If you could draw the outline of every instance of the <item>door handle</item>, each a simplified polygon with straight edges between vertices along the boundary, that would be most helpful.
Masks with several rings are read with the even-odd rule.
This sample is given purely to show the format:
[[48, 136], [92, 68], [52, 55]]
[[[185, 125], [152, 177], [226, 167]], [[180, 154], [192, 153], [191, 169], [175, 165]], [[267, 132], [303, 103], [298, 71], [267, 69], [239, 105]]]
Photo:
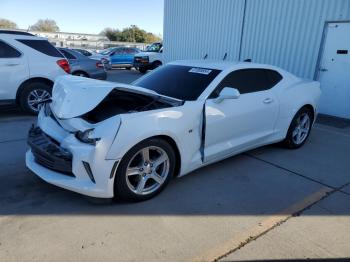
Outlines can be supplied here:
[[273, 99], [271, 98], [267, 98], [263, 100], [264, 105], [265, 104], [269, 104], [273, 102]]
[[4, 65], [8, 66], [15, 66], [20, 64], [18, 63], [8, 63]]
[[324, 68], [320, 68], [319, 71], [324, 72], [328, 71], [328, 69]]

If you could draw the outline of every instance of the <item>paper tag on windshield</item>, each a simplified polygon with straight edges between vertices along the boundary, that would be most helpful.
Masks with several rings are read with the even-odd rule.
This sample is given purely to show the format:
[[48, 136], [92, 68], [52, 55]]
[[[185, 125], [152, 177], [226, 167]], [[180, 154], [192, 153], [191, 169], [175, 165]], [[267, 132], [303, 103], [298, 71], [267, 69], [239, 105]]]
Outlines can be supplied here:
[[212, 70], [200, 68], [191, 68], [189, 71], [189, 72], [194, 73], [202, 74], [207, 75], [211, 73], [212, 71]]

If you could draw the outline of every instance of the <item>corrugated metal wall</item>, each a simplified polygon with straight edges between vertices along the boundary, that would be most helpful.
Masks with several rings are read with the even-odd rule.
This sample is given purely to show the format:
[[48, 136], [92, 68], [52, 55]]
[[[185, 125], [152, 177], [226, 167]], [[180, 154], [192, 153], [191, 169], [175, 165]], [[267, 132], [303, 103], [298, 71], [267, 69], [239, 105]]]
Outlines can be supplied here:
[[326, 21], [344, 20], [350, 20], [350, 0], [247, 0], [247, 5], [242, 45], [241, 59], [250, 58], [256, 62], [277, 65], [303, 77], [313, 78], [320, 48], [323, 32], [324, 25]]
[[172, 0], [165, 0], [164, 25], [164, 55], [166, 60], [169, 61], [180, 59], [198, 59], [203, 58], [205, 54], [208, 54], [208, 59], [213, 58], [222, 58], [226, 52], [228, 52], [227, 59], [238, 60], [244, 3], [244, 0]]
[[[201, 58], [208, 52], [208, 58], [221, 59], [226, 51], [228, 55], [228, 60], [234, 60], [251, 58], [255, 62], [273, 64], [281, 67], [302, 77], [313, 78], [315, 71], [322, 39], [324, 26], [326, 21], [343, 21], [350, 20], [350, 0], [245, 0], [207, 0], [165, 0], [164, 29], [164, 54], [166, 60]], [[244, 16], [244, 6], [246, 2], [245, 17]], [[240, 49], [241, 39], [243, 44]]]

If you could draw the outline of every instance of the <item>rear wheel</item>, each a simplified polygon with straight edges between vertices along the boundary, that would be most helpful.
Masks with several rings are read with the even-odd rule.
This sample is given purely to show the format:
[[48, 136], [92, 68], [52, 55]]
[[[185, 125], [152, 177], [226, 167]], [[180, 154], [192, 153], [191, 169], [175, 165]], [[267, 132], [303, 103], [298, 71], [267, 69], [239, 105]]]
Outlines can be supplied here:
[[51, 95], [52, 87], [48, 84], [40, 82], [35, 82], [27, 85], [21, 93], [19, 99], [20, 105], [23, 110], [31, 114], [37, 114], [40, 108], [40, 105], [42, 101], [46, 100], [51, 98]]
[[170, 145], [165, 141], [161, 139], [148, 139], [136, 145], [126, 153], [121, 162], [116, 173], [114, 191], [116, 197], [129, 201], [142, 201], [153, 197], [163, 190], [170, 180], [174, 173], [176, 160], [174, 151]]
[[308, 108], [304, 107], [304, 108], [300, 109], [294, 117], [288, 130], [287, 136], [283, 142], [284, 145], [289, 148], [294, 149], [301, 147], [306, 141], [311, 131], [312, 124], [313, 120], [313, 115], [312, 111]]
[[84, 77], [89, 77], [87, 73], [81, 71], [77, 71], [77, 72], [72, 73], [72, 75]]

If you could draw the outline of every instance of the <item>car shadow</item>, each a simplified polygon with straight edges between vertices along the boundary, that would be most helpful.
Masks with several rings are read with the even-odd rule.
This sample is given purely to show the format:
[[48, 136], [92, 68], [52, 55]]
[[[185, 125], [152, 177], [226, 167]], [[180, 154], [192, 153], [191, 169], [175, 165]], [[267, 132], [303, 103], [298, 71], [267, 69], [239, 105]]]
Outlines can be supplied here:
[[144, 202], [132, 203], [118, 201], [110, 201], [87, 198], [79, 194], [68, 191], [49, 184], [42, 180], [26, 169], [24, 165], [15, 172], [11, 172], [11, 167], [1, 172], [0, 178], [2, 182], [0, 186], [0, 215], [32, 215], [36, 214], [49, 215], [142, 215], [263, 215], [275, 214], [319, 190], [323, 186], [307, 180], [253, 158], [246, 154], [242, 154], [222, 161], [195, 171], [186, 176], [172, 180], [166, 189], [160, 194], [154, 198]]

